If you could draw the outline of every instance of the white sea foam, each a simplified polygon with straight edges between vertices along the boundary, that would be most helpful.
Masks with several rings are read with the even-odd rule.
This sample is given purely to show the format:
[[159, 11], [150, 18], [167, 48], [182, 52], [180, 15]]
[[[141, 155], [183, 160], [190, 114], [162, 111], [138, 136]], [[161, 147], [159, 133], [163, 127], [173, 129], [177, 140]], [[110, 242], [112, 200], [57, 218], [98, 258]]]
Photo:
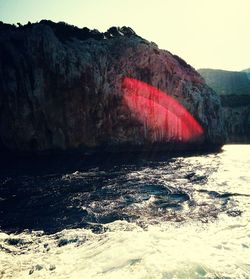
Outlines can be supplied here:
[[[9, 253], [1, 252], [1, 262], [2, 278], [27, 278], [28, 274], [32, 278], [248, 278], [250, 271], [249, 261], [250, 249], [250, 233], [249, 216], [231, 218], [223, 214], [219, 221], [202, 225], [196, 222], [183, 224], [174, 223], [161, 225], [151, 225], [145, 230], [138, 226], [124, 221], [117, 221], [106, 225], [107, 232], [100, 234], [95, 234], [90, 231], [82, 229], [66, 230], [50, 236], [25, 233], [17, 235], [9, 235], [2, 233], [0, 237], [2, 244]], [[13, 245], [9, 244], [14, 238], [21, 244]]]

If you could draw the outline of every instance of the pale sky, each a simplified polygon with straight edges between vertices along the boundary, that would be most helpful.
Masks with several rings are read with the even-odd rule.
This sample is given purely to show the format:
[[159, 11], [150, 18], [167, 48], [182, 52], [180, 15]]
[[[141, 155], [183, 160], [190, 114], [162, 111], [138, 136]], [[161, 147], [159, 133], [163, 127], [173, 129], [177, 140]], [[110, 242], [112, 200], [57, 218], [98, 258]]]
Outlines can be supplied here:
[[81, 27], [97, 28], [100, 31], [105, 31], [112, 26], [129, 26], [133, 28], [137, 34], [146, 39], [157, 43], [160, 48], [168, 50], [180, 56], [195, 68], [213, 68], [229, 70], [242, 70], [250, 67], [250, 0], [129, 0], [11, 0], [0, 0], [0, 20], [9, 23], [15, 23], [19, 22], [25, 25], [28, 21], [35, 22], [44, 19], [49, 19], [56, 22], [63, 21]]

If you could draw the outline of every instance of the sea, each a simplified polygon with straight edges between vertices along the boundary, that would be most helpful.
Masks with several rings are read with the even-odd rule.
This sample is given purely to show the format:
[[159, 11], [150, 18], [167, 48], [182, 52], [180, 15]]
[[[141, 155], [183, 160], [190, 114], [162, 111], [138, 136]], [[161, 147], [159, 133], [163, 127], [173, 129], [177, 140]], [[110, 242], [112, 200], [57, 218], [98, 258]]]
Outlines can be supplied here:
[[197, 154], [161, 154], [150, 156], [132, 154], [108, 155], [96, 158], [81, 156], [74, 157], [66, 156], [55, 159], [37, 158], [2, 162], [0, 170], [0, 278], [139, 278], [240, 278], [250, 278], [250, 145], [225, 145], [220, 152]]

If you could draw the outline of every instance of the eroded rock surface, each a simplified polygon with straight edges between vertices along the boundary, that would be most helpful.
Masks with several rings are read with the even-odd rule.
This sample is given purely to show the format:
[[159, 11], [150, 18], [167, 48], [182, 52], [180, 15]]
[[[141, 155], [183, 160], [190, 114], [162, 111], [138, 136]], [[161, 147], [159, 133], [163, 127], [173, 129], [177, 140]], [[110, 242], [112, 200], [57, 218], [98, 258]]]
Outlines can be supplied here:
[[160, 143], [164, 146], [174, 148], [171, 139], [152, 136], [153, 130], [148, 130], [145, 134], [145, 127], [129, 109], [123, 101], [122, 80], [127, 76], [147, 83], [172, 96], [184, 106], [204, 128], [204, 136], [197, 141], [197, 145], [201, 146], [222, 144], [224, 140], [224, 128], [221, 116], [221, 107], [219, 98], [205, 83], [203, 79], [193, 68], [180, 58], [167, 51], [158, 49], [157, 45], [138, 36], [132, 29], [127, 27], [119, 28], [112, 27], [106, 33], [101, 33], [96, 30], [82, 29], [62, 23], [55, 24], [49, 21], [17, 27], [0, 23], [0, 140], [2, 148], [17, 151], [68, 150], [82, 148], [105, 147], [109, 148], [125, 145], [142, 146]]

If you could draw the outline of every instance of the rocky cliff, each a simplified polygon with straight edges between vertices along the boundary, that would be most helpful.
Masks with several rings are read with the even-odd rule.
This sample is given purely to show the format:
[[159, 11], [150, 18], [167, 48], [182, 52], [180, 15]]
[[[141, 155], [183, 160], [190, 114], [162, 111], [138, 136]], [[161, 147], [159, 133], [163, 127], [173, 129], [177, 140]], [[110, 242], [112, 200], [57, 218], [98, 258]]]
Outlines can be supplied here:
[[[218, 97], [205, 83], [202, 77], [189, 65], [183, 60], [167, 51], [158, 49], [157, 45], [138, 36], [132, 29], [127, 27], [117, 28], [113, 27], [104, 33], [86, 28], [82, 29], [62, 23], [55, 23], [43, 20], [39, 23], [16, 27], [12, 25], [0, 23], [0, 140], [1, 148], [16, 151], [70, 150], [92, 148], [106, 148], [111, 150], [125, 146], [143, 147], [160, 144], [163, 148], [188, 148], [188, 144], [198, 148], [210, 145], [221, 145], [224, 140], [224, 127], [222, 122], [220, 101]], [[134, 80], [151, 94], [143, 92], [144, 96], [128, 99], [135, 101], [131, 108], [124, 97], [128, 85], [124, 84], [124, 79]], [[173, 104], [172, 110], [167, 103], [166, 109], [160, 100], [156, 101], [152, 95], [153, 90], [159, 90], [158, 96], [168, 95]], [[182, 116], [189, 113], [199, 129], [192, 128]], [[176, 101], [182, 106], [184, 113], [178, 115]], [[145, 109], [143, 118], [138, 116], [140, 108]], [[165, 133], [160, 131], [162, 123], [169, 132]], [[177, 128], [169, 124], [169, 118], [176, 122]], [[164, 119], [159, 120], [159, 112], [164, 110]], [[148, 112], [157, 123], [153, 125]], [[135, 94], [143, 89], [134, 88]], [[138, 104], [142, 99], [145, 105]], [[190, 137], [194, 130], [195, 136]]]
[[221, 96], [223, 116], [227, 133], [227, 143], [250, 143], [250, 96], [245, 95], [241, 96], [230, 95], [228, 96]]
[[201, 69], [197, 71], [204, 77], [207, 84], [217, 92], [221, 99], [223, 110], [223, 118], [225, 123], [225, 127], [227, 131], [227, 143], [250, 143], [250, 82], [249, 69], [240, 72], [208, 69]]
[[246, 73], [250, 83], [250, 68], [244, 70], [242, 71]]

